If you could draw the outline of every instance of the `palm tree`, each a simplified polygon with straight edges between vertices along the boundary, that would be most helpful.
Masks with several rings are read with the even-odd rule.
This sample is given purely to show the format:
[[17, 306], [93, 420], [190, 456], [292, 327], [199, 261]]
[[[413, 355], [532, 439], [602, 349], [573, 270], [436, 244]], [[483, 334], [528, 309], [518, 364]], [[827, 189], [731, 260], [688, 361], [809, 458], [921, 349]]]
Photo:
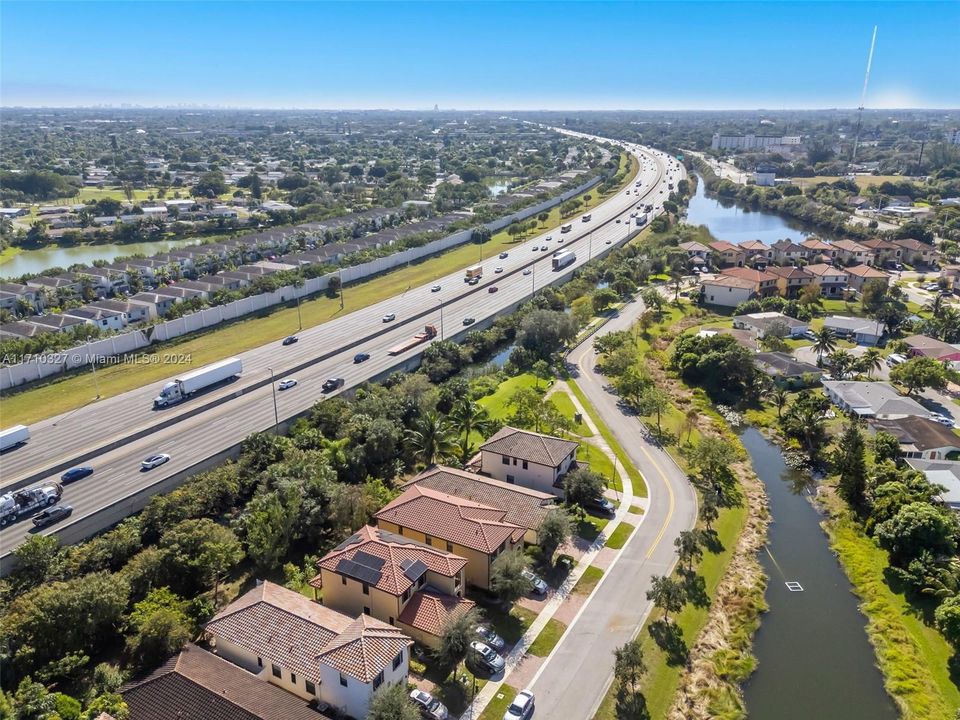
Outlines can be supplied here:
[[861, 357], [858, 364], [859, 371], [864, 372], [869, 379], [874, 372], [880, 370], [883, 364], [883, 357], [879, 350], [875, 348], [869, 348]]
[[486, 409], [466, 396], [454, 405], [448, 417], [454, 428], [460, 437], [459, 445], [461, 462], [465, 464], [469, 458], [472, 448], [470, 441], [470, 435], [475, 431], [483, 435], [489, 433], [493, 426], [493, 422], [490, 418]]
[[448, 419], [439, 413], [433, 411], [425, 414], [420, 418], [415, 429], [408, 432], [409, 440], [415, 451], [415, 455], [429, 467], [447, 458], [455, 456], [458, 448], [454, 432]]
[[782, 418], [782, 411], [787, 404], [788, 400], [788, 392], [783, 388], [778, 388], [771, 394], [771, 400], [773, 404], [777, 409], [778, 420]]
[[823, 355], [833, 352], [836, 348], [836, 339], [834, 333], [830, 328], [825, 327], [815, 333], [815, 339], [813, 345], [814, 352], [817, 352], [818, 361], [818, 365], [822, 367], [822, 359]]
[[846, 350], [840, 349], [829, 354], [828, 359], [832, 372], [837, 378], [842, 380], [851, 370], [855, 364], [856, 360], [852, 354]]

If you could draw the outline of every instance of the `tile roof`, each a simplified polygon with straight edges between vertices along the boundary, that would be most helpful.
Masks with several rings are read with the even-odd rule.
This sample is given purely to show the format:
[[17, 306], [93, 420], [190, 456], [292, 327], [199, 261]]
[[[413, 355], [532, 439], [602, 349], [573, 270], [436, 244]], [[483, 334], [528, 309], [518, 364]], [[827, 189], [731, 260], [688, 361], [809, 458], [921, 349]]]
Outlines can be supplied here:
[[890, 276], [886, 273], [870, 266], [862, 264], [846, 268], [846, 272], [857, 277], [868, 278], [882, 278], [888, 280]]
[[866, 252], [870, 250], [870, 248], [852, 240], [840, 240], [833, 242], [833, 247], [848, 252]]
[[678, 246], [679, 248], [688, 252], [710, 252], [710, 248], [697, 241], [682, 242]]
[[832, 246], [828, 243], [816, 238], [808, 238], [801, 242], [800, 246], [806, 249], [815, 251], [828, 252], [832, 249]]
[[578, 447], [578, 443], [547, 435], [505, 426], [480, 446], [481, 450], [507, 455], [548, 467], [557, 467]]
[[794, 279], [813, 278], [812, 274], [801, 268], [791, 266], [787, 267], [770, 266], [766, 268], [766, 272], [786, 279]]
[[401, 613], [398, 618], [399, 622], [432, 635], [439, 636], [448, 622], [461, 616], [466, 613], [476, 605], [470, 600], [433, 591], [429, 587], [414, 594]]
[[508, 540], [519, 541], [525, 533], [525, 529], [503, 520], [507, 512], [503, 510], [416, 485], [412, 485], [400, 496], [380, 510], [375, 516], [379, 520], [388, 522], [489, 554], [493, 552]]
[[759, 240], [750, 240], [739, 243], [739, 247], [745, 250], [765, 252], [769, 249], [766, 244]]
[[310, 708], [306, 701], [269, 683], [260, 681], [251, 673], [223, 659], [192, 644], [188, 644], [183, 651], [145, 678], [122, 687], [121, 693], [129, 708], [131, 720], [327, 720], [328, 716]]
[[713, 250], [717, 252], [735, 251], [740, 252], [741, 250], [739, 247], [727, 241], [720, 240], [709, 243], [709, 247]]
[[399, 629], [375, 619], [367, 615], [361, 614], [336, 638], [319, 653], [317, 660], [343, 673], [358, 679], [364, 683], [369, 683], [393, 661], [399, 653], [413, 644], [412, 640]]
[[896, 250], [897, 246], [890, 242], [878, 238], [866, 239], [860, 243], [865, 247], [875, 250]]
[[844, 281], [846, 278], [846, 274], [844, 271], [824, 263], [812, 264], [805, 267], [805, 270], [817, 276], [835, 275], [840, 276]]
[[476, 502], [505, 510], [504, 521], [532, 530], [537, 530], [546, 515], [555, 505], [557, 498], [553, 495], [460, 470], [443, 466], [436, 466], [425, 470], [403, 486], [406, 487], [416, 485], [428, 488]]
[[[334, 573], [342, 574], [338, 567], [343, 560], [353, 560], [359, 551], [386, 561], [380, 569], [378, 582], [370, 584], [378, 589], [398, 597], [415, 584], [405, 573], [402, 563], [420, 561], [430, 571], [446, 577], [454, 577], [466, 566], [467, 560], [456, 555], [375, 527], [367, 526], [360, 530], [318, 561], [317, 566]], [[320, 575], [309, 582], [315, 587], [321, 587]]]

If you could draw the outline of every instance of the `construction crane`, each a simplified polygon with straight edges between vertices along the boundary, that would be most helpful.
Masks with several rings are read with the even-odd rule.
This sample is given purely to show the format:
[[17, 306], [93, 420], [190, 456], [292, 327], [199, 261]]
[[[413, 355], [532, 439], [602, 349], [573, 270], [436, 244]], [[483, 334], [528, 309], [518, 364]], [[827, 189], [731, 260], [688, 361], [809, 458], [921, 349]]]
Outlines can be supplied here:
[[862, 117], [869, 80], [877, 33], [877, 26], [874, 26], [866, 70], [865, 77], [858, 113], [857, 125], [852, 149], [851, 162], [855, 162], [862, 122]]

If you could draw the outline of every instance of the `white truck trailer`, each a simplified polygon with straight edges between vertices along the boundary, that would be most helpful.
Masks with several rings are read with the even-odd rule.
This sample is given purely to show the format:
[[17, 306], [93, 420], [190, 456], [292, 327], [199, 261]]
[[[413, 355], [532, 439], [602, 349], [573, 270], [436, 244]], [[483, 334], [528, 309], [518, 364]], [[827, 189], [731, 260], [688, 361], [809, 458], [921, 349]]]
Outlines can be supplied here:
[[30, 438], [29, 428], [22, 425], [16, 425], [0, 432], [0, 451], [4, 451], [24, 443]]
[[178, 403], [196, 392], [239, 375], [242, 371], [242, 361], [238, 358], [229, 358], [185, 374], [165, 384], [160, 393], [153, 401], [154, 408], [159, 408]]

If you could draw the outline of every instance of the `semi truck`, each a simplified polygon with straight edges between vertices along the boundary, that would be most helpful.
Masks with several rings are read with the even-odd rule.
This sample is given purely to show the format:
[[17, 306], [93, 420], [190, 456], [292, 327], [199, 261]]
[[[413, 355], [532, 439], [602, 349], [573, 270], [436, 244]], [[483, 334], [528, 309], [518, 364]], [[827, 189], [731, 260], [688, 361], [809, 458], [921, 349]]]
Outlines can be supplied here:
[[237, 376], [242, 372], [242, 361], [238, 358], [230, 358], [187, 373], [165, 384], [160, 393], [153, 401], [154, 408], [166, 407], [180, 402], [196, 392]]
[[479, 280], [482, 276], [482, 265], [476, 265], [466, 269], [465, 282], [470, 282], [474, 280]]
[[554, 255], [552, 259], [552, 268], [554, 271], [558, 271], [571, 264], [577, 259], [574, 253], [570, 251], [563, 251]]
[[645, 212], [635, 217], [635, 222], [637, 226], [642, 226], [646, 224], [648, 220], [648, 216]]
[[423, 331], [389, 349], [388, 354], [392, 356], [398, 355], [437, 336], [437, 329], [433, 324], [427, 324]]
[[55, 504], [61, 499], [63, 490], [62, 485], [55, 483], [51, 484], [13, 491], [0, 496], [0, 527], [10, 524], [35, 511]]
[[30, 437], [29, 429], [25, 426], [21, 425], [16, 425], [0, 432], [0, 451], [6, 451], [6, 450], [20, 445], [26, 442]]

